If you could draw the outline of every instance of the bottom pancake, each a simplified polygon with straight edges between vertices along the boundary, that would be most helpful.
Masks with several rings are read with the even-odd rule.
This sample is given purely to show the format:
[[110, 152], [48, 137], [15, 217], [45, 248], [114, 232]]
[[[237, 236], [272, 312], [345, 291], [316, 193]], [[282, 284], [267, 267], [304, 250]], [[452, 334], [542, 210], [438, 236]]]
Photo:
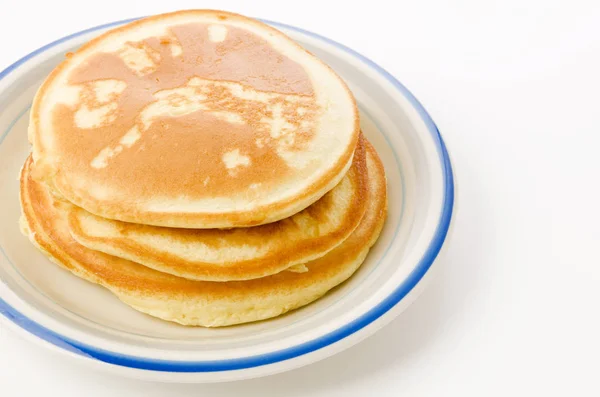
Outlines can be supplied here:
[[133, 262], [86, 248], [75, 241], [69, 233], [67, 217], [72, 204], [55, 199], [44, 186], [31, 179], [30, 174], [32, 162], [29, 157], [21, 172], [21, 203], [24, 216], [21, 223], [22, 229], [32, 242], [54, 262], [82, 278], [105, 287], [134, 309], [162, 319], [186, 325], [213, 327], [232, 325], [271, 318], [314, 301], [350, 277], [360, 266], [380, 234], [387, 212], [386, 182], [382, 164], [372, 145], [366, 144], [368, 177], [367, 210], [359, 225], [344, 242], [326, 255], [305, 264], [308, 271], [303, 273], [283, 272], [254, 280], [225, 282], [194, 281], [163, 273]]

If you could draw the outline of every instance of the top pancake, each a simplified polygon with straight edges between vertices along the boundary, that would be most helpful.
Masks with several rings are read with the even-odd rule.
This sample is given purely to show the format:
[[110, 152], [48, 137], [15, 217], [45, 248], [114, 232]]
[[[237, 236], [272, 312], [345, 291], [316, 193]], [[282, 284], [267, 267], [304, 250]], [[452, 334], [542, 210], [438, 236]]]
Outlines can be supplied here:
[[92, 213], [106, 218], [151, 225], [190, 228], [218, 228], [251, 226], [283, 219], [309, 206], [337, 184], [350, 166], [359, 135], [357, 108], [352, 95], [345, 84], [331, 69], [280, 32], [255, 20], [219, 11], [194, 10], [156, 16], [129, 24], [106, 33], [85, 45], [56, 68], [38, 91], [32, 108], [29, 135], [33, 148], [36, 178], [43, 180], [59, 195]]

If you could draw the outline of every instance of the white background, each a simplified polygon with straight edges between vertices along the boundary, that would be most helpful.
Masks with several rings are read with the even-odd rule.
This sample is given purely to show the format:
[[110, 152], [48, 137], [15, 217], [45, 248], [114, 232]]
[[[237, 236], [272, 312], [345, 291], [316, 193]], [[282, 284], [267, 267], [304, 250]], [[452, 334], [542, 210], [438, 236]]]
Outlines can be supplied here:
[[600, 1], [392, 1], [272, 1], [54, 1], [0, 0], [0, 69], [53, 39], [105, 22], [183, 8], [219, 8], [299, 26], [341, 42], [366, 55], [395, 75], [421, 100], [439, 126], [453, 158], [458, 187], [454, 234], [437, 277], [416, 303], [390, 325], [366, 341], [334, 357], [302, 369], [262, 379], [217, 385], [161, 385], [122, 379], [90, 371], [26, 341], [4, 328], [0, 328], [0, 396], [7, 396], [245, 396], [413, 396], [600, 395], [600, 156]]

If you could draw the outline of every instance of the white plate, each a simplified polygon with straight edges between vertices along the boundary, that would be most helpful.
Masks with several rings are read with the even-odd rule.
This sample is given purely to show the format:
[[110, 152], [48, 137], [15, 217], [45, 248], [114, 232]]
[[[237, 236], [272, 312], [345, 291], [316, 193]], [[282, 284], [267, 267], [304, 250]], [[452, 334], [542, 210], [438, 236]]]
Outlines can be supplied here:
[[108, 291], [79, 279], [51, 263], [19, 232], [18, 219], [20, 215], [17, 174], [29, 151], [27, 139], [28, 114], [33, 95], [43, 79], [66, 53], [104, 31], [129, 21], [121, 21], [79, 32], [42, 47], [0, 72], [0, 307], [1, 319], [15, 329], [52, 348], [90, 365], [123, 375], [153, 380], [183, 382], [216, 382], [263, 376], [295, 368], [324, 358], [351, 346], [377, 330], [406, 308], [417, 296], [444, 241], [450, 224], [454, 198], [453, 176], [446, 149], [435, 125], [424, 109], [405, 87], [380, 67], [352, 50], [321, 36], [289, 26], [268, 22], [289, 35], [334, 68], [348, 83], [360, 106], [363, 131], [380, 153], [387, 173], [389, 194], [389, 216], [380, 239], [359, 271], [348, 281], [313, 304], [278, 318], [253, 324], [217, 329], [190, 328], [164, 322], [139, 313], [121, 303]]

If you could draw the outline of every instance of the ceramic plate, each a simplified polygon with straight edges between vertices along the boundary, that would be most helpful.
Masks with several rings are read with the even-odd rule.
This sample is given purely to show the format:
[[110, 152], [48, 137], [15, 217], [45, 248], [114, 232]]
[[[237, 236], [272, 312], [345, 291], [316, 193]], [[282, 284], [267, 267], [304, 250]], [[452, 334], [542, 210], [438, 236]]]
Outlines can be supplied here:
[[359, 104], [363, 131], [379, 152], [386, 169], [389, 193], [389, 215], [381, 237], [358, 272], [349, 280], [313, 304], [275, 319], [246, 325], [218, 329], [190, 328], [161, 321], [137, 312], [123, 304], [108, 291], [78, 278], [52, 264], [19, 232], [18, 221], [20, 214], [17, 174], [30, 149], [27, 139], [28, 115], [33, 96], [45, 76], [63, 59], [65, 54], [106, 30], [130, 21], [121, 21], [82, 31], [53, 42], [24, 57], [0, 73], [0, 318], [10, 327], [51, 348], [89, 365], [127, 376], [162, 381], [187, 382], [215, 382], [263, 376], [292, 369], [324, 358], [351, 346], [377, 330], [405, 309], [418, 295], [445, 240], [451, 220], [454, 197], [453, 175], [445, 146], [435, 125], [425, 110], [402, 84], [380, 67], [352, 50], [321, 36], [291, 26], [267, 22], [290, 36], [331, 66], [347, 81]]

